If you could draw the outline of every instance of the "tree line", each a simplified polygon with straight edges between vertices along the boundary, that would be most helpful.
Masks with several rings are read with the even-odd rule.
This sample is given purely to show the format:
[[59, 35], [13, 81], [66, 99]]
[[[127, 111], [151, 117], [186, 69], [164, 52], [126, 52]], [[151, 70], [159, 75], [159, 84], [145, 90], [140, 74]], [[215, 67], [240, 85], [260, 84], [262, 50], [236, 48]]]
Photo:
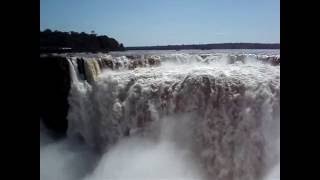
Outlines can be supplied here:
[[54, 31], [47, 29], [43, 31], [40, 30], [40, 52], [63, 52], [67, 51], [74, 52], [99, 52], [120, 51], [125, 50], [124, 45], [113, 38], [104, 35], [98, 35], [92, 30], [90, 35], [82, 31], [81, 33], [72, 31], [70, 32]]
[[280, 49], [280, 44], [278, 43], [271, 44], [255, 43], [220, 43], [216, 44], [203, 44], [183, 45], [177, 45], [157, 46], [148, 46], [132, 47], [128, 47], [125, 49], [130, 50], [174, 50], [193, 49], [200, 49], [204, 50], [215, 49]]

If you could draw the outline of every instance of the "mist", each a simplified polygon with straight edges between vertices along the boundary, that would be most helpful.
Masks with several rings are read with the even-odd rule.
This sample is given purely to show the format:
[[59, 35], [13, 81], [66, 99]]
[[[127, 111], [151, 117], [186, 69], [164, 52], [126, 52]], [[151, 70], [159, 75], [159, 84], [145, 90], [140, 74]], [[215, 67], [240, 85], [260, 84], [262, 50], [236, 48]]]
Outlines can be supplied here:
[[[157, 122], [152, 125], [152, 134], [137, 134], [127, 138], [122, 139], [101, 156], [79, 140], [67, 138], [60, 140], [54, 140], [50, 135], [49, 131], [42, 129], [40, 133], [40, 180], [47, 180], [55, 179], [64, 180], [74, 180], [78, 179], [89, 180], [123, 180], [132, 179], [147, 180], [151, 179], [200, 180], [204, 179], [203, 174], [200, 169], [200, 165], [192, 156], [191, 148], [187, 148], [188, 142], [182, 140], [188, 137], [189, 132], [182, 128], [187, 128], [187, 119], [181, 118], [186, 116], [181, 116], [180, 119], [176, 117], [165, 118]], [[176, 123], [179, 123], [179, 130], [176, 129]]]
[[[194, 145], [192, 127], [197, 118], [194, 114], [188, 113], [183, 114], [178, 114], [162, 118], [152, 123], [149, 128], [142, 134], [131, 133], [130, 137], [124, 137], [117, 143], [109, 148], [106, 152], [101, 154], [94, 150], [79, 139], [70, 138], [56, 139], [53, 134], [40, 124], [40, 179], [43, 180], [107, 180], [127, 180], [131, 179], [136, 180], [155, 180], [159, 179], [164, 180], [169, 179], [180, 180], [202, 180], [207, 179], [199, 161], [194, 156]], [[278, 164], [271, 169], [263, 180], [275, 180], [280, 179], [280, 160]], [[275, 148], [280, 152], [280, 140]]]
[[75, 139], [66, 138], [60, 139], [56, 139], [52, 133], [43, 127], [40, 131], [40, 180], [78, 180], [85, 176], [89, 172], [93, 169], [98, 158], [98, 154], [84, 144], [80, 141]]

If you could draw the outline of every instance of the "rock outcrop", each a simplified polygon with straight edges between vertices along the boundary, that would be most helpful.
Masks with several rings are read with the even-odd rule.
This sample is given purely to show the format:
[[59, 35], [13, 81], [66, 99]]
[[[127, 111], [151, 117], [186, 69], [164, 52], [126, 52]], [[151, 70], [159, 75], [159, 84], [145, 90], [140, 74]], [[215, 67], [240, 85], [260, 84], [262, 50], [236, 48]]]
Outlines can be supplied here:
[[40, 112], [40, 117], [45, 125], [50, 129], [59, 133], [65, 133], [67, 129], [67, 121], [66, 117], [68, 113], [69, 106], [68, 102], [68, 98], [70, 87], [70, 72], [68, 62], [65, 57], [51, 56], [42, 56], [39, 61], [40, 65], [39, 67], [40, 69], [39, 78], [40, 76], [39, 93], [40, 97], [39, 98], [40, 102], [39, 106]]

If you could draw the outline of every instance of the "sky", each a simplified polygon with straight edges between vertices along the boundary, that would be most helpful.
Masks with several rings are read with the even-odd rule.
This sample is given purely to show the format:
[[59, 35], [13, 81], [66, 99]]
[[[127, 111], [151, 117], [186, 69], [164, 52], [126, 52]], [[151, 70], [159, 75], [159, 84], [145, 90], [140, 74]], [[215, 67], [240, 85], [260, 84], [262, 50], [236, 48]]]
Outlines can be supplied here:
[[240, 42], [263, 43], [280, 43], [280, 0], [40, 0], [40, 29], [43, 30], [48, 28], [52, 30], [84, 32], [89, 33], [93, 30], [99, 35], [106, 35], [114, 38], [126, 47], [133, 46], [167, 45], [182, 44], [196, 44]]

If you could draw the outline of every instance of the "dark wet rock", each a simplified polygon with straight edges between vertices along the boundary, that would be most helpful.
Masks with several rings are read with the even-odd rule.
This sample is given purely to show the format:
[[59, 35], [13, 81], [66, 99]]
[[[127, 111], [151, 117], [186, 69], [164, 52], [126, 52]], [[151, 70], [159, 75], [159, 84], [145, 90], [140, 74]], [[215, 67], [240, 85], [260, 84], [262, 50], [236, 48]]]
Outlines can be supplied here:
[[39, 96], [40, 102], [39, 106], [40, 112], [40, 116], [44, 124], [47, 128], [56, 132], [64, 134], [66, 132], [68, 124], [66, 118], [68, 111], [69, 107], [68, 102], [68, 97], [70, 86], [70, 74], [69, 65], [67, 59], [63, 57], [47, 56], [40, 57], [39, 65], [40, 63], [40, 71], [39, 78], [40, 76], [39, 92]]
[[155, 66], [160, 65], [160, 60], [152, 57], [149, 57], [148, 60], [148, 64], [151, 66]]
[[270, 60], [270, 64], [275, 65], [280, 65], [280, 57], [274, 57]]
[[104, 68], [108, 68], [113, 69], [114, 68], [114, 64], [112, 60], [113, 59], [102, 59], [103, 65]]

